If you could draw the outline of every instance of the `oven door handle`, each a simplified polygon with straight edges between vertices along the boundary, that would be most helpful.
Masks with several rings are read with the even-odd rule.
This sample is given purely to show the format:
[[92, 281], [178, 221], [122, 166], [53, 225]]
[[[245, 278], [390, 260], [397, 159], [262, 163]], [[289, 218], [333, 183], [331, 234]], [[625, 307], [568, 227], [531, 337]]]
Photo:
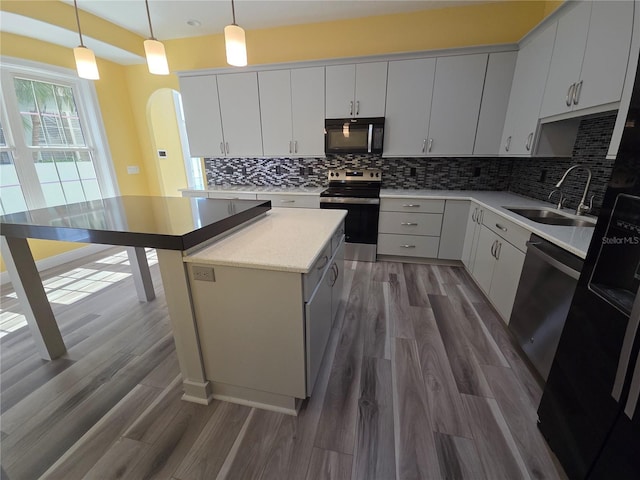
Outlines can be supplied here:
[[320, 203], [333, 204], [349, 204], [372, 205], [378, 205], [380, 202], [379, 198], [366, 198], [344, 197], [325, 197], [320, 199]]

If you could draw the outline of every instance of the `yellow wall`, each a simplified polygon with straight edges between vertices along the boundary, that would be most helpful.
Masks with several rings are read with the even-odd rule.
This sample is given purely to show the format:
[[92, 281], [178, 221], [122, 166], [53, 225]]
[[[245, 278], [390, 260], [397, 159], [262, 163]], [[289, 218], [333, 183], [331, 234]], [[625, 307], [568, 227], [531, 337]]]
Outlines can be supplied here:
[[[516, 42], [557, 7], [559, 1], [501, 1], [492, 3], [453, 7], [411, 13], [247, 31], [248, 56], [250, 64], [261, 64], [413, 51]], [[155, 76], [148, 73], [145, 65], [123, 66], [104, 60], [98, 61], [101, 78], [95, 84], [118, 184], [122, 194], [158, 194], [162, 191], [155, 153], [154, 140], [150, 134], [147, 107], [148, 100], [156, 90], [166, 88], [179, 90], [177, 75]], [[227, 67], [224, 55], [224, 44], [222, 34], [194, 38], [165, 41], [171, 72], [193, 69]], [[71, 68], [75, 67], [70, 49], [28, 38], [0, 32], [0, 54]], [[56, 1], [13, 1], [3, 0], [0, 4], [1, 9], [57, 25], [72, 31], [76, 29], [72, 6]], [[81, 11], [81, 22], [85, 34], [142, 56], [142, 38], [93, 15]], [[69, 245], [52, 242], [34, 242], [34, 255], [37, 260], [68, 249]], [[127, 175], [126, 165], [139, 165], [141, 175]]]
[[151, 133], [154, 146], [154, 153], [158, 150], [165, 150], [167, 155], [165, 158], [159, 158], [156, 154], [155, 161], [158, 167], [160, 178], [159, 178], [161, 194], [165, 196], [181, 196], [179, 189], [187, 187], [187, 181], [184, 163], [184, 159], [177, 119], [174, 113], [175, 107], [173, 96], [174, 90], [164, 88], [153, 93], [149, 101], [148, 112]]

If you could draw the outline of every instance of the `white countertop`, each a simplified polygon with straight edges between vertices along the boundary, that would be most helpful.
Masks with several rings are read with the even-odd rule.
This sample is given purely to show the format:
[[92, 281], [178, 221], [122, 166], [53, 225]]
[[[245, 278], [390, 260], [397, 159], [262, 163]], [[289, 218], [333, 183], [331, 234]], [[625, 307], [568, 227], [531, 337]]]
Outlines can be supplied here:
[[319, 195], [327, 187], [298, 187], [276, 186], [263, 186], [241, 185], [227, 185], [225, 186], [210, 186], [203, 190], [195, 189], [182, 189], [179, 191], [188, 191], [193, 192], [198, 191], [215, 192], [252, 193], [270, 193], [296, 195]]
[[[584, 259], [586, 254], [595, 228], [583, 227], [553, 226], [535, 222], [507, 210], [503, 207], [554, 207], [549, 203], [525, 197], [509, 192], [481, 191], [452, 191], [430, 190], [407, 190], [381, 189], [380, 198], [416, 198], [454, 200], [471, 200], [496, 213], [500, 214], [516, 224]], [[572, 210], [562, 209], [566, 212], [573, 214]]]
[[313, 264], [319, 256], [323, 248], [346, 216], [346, 210], [291, 208], [272, 208], [264, 217], [205, 247], [184, 257], [185, 262], [304, 273], [308, 273]]

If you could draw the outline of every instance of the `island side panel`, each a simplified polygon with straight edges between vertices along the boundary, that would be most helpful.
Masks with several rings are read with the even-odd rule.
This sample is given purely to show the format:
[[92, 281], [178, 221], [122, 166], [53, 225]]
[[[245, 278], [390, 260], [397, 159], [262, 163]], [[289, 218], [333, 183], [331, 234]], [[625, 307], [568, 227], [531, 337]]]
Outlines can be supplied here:
[[1, 236], [0, 241], [0, 249], [12, 284], [22, 308], [33, 339], [37, 349], [42, 358], [46, 360], [52, 360], [61, 356], [66, 352], [66, 348], [46, 294], [28, 243], [27, 239]]
[[[194, 280], [194, 275], [189, 275], [201, 345], [206, 378], [213, 382], [214, 397], [216, 392], [216, 385], [223, 384], [285, 397], [302, 399], [306, 397], [304, 309], [301, 274], [297, 273], [258, 269], [209, 265], [215, 272], [215, 281]], [[189, 264], [190, 269], [200, 265]]]
[[205, 376], [200, 347], [200, 342], [196, 324], [187, 275], [187, 268], [183, 261], [183, 252], [175, 250], [168, 250], [158, 249], [157, 253], [159, 266], [174, 337], [178, 359], [183, 380], [184, 400], [208, 405], [212, 399], [211, 387]]

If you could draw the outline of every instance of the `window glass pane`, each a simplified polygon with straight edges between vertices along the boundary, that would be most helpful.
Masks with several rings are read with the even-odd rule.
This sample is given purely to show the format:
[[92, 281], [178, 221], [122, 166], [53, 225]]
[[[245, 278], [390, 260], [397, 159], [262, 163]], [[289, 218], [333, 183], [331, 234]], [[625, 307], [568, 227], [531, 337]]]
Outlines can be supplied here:
[[34, 153], [34, 163], [47, 205], [52, 206], [64, 203], [72, 203], [102, 198], [92, 160], [89, 152], [67, 151], [40, 151]]
[[7, 214], [27, 210], [25, 199], [17, 175], [10, 152], [2, 151], [0, 154], [0, 214]]
[[4, 131], [1, 121], [0, 123], [0, 146], [4, 146], [8, 145], [6, 143]]
[[16, 78], [14, 82], [26, 142], [30, 146], [86, 146], [72, 89], [66, 86], [26, 79]]

